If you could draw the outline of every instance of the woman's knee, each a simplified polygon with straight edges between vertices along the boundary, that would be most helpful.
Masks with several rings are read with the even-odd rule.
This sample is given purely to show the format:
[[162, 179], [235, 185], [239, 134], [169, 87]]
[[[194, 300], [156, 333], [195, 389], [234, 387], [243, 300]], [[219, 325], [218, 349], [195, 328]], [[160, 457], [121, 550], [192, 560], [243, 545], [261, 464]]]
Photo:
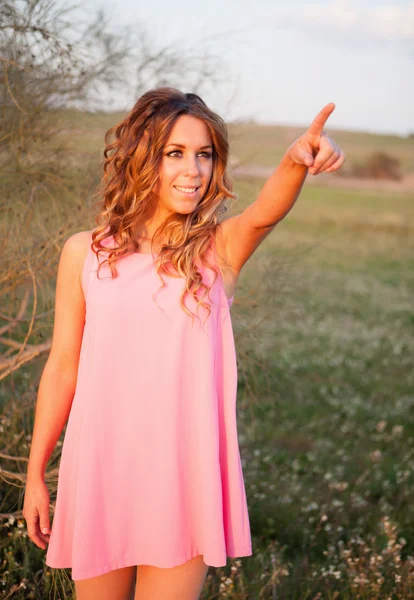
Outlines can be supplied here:
[[161, 598], [164, 600], [198, 600], [202, 590], [209, 567], [204, 563], [202, 554], [201, 554], [181, 565], [171, 568], [162, 568], [146, 565], [139, 565], [137, 568], [137, 579], [134, 600], [158, 600]]
[[134, 600], [134, 593], [136, 577], [136, 565], [110, 571], [102, 575], [86, 579], [79, 580], [75, 580], [76, 600], [94, 600], [95, 598], [101, 600]]

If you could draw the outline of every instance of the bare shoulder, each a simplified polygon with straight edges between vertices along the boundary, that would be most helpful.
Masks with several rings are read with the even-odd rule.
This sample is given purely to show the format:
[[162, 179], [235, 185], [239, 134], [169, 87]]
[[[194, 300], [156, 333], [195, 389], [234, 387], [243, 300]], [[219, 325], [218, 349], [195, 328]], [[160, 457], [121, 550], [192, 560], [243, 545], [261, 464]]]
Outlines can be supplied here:
[[71, 235], [65, 242], [65, 246], [68, 246], [73, 253], [82, 255], [83, 251], [86, 253], [90, 244], [91, 236], [93, 230], [87, 230], [85, 231], [81, 231]]
[[73, 234], [67, 238], [62, 249], [61, 262], [70, 263], [73, 270], [75, 270], [79, 283], [81, 283], [82, 272], [90, 244], [92, 230], [86, 230], [88, 231], [83, 231]]

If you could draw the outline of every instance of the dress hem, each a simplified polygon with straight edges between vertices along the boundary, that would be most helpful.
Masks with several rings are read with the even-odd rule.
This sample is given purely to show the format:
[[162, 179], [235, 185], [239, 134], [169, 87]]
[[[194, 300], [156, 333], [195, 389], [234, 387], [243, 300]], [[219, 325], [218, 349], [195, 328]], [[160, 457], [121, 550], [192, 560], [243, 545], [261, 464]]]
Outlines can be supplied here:
[[[102, 567], [96, 567], [78, 572], [73, 576], [73, 569], [70, 565], [64, 566], [59, 560], [55, 561], [46, 562], [46, 565], [51, 568], [66, 569], [72, 569], [72, 580], [75, 581], [99, 576], [111, 571], [130, 566], [137, 566], [141, 565], [156, 566], [162, 568], [172, 568], [178, 566], [199, 555], [205, 556], [206, 554], [194, 548], [191, 552], [172, 557], [174, 564], [164, 565], [152, 565], [146, 562], [137, 562], [137, 559], [133, 559], [125, 556], [121, 559], [113, 561], [109, 564]], [[246, 557], [252, 555], [252, 546], [249, 545], [236, 552], [228, 551], [226, 555], [231, 558]], [[210, 563], [214, 562], [216, 564], [209, 564], [204, 561], [207, 566], [218, 567], [226, 566], [227, 560], [224, 561], [218, 560], [216, 561], [207, 559]]]

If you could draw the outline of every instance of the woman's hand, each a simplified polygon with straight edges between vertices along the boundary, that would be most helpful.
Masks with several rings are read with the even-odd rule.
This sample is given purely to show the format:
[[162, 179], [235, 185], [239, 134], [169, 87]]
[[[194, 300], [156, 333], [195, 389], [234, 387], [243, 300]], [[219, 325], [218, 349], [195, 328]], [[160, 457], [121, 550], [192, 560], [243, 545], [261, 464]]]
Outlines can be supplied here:
[[[23, 515], [26, 521], [28, 534], [29, 538], [40, 548], [45, 549], [50, 539], [49, 508], [50, 496], [46, 485], [44, 481], [40, 479], [36, 480], [28, 480], [26, 485], [23, 511]], [[44, 532], [45, 528], [47, 532]]]
[[316, 175], [322, 172], [330, 172], [338, 170], [343, 164], [345, 160], [345, 153], [340, 147], [323, 129], [328, 118], [335, 108], [335, 103], [330, 103], [321, 110], [312, 123], [307, 131], [292, 144], [287, 150], [286, 155], [294, 162], [309, 167], [309, 173]]

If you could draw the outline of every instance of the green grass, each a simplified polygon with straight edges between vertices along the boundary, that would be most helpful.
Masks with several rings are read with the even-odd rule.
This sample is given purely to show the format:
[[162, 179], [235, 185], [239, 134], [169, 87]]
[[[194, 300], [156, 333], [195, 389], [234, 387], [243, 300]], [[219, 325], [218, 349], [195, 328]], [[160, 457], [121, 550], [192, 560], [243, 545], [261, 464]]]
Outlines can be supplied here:
[[[413, 225], [414, 197], [309, 188], [305, 186], [299, 199], [285, 220], [277, 226], [245, 266], [240, 277], [233, 313], [235, 328], [244, 345], [244, 329], [261, 319], [251, 350], [261, 363], [249, 375], [258, 381], [253, 397], [242, 376], [239, 389], [238, 418], [249, 506], [256, 548], [265, 548], [272, 538], [285, 546], [284, 559], [297, 565], [278, 589], [283, 598], [306, 598], [304, 590], [322, 591], [321, 568], [328, 568], [323, 552], [358, 535], [367, 543], [372, 535], [380, 544], [382, 516], [389, 517], [407, 542], [404, 551], [414, 555], [414, 379], [413, 240], [403, 227], [390, 229], [375, 226], [389, 210]], [[344, 580], [347, 569], [336, 559], [343, 578], [324, 585], [345, 593], [348, 585]], [[255, 288], [256, 310], [243, 308]], [[241, 184], [237, 192], [247, 199], [250, 183]], [[327, 520], [320, 524], [321, 515], [327, 515]], [[327, 214], [332, 222], [325, 224]], [[292, 581], [298, 584], [293, 592]]]

